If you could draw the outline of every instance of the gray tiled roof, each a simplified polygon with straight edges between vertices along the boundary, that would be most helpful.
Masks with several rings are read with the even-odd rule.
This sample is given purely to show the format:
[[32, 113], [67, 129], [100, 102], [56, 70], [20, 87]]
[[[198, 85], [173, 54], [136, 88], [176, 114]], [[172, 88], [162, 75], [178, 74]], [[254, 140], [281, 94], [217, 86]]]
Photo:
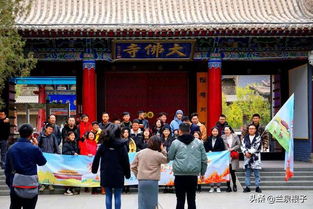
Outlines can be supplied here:
[[34, 30], [40, 30], [63, 29], [75, 31], [79, 29], [94, 30], [144, 30], [153, 31], [163, 29], [169, 30], [182, 29], [192, 30], [239, 29], [241, 28], [252, 29], [276, 28], [283, 29], [313, 28], [313, 0], [34, 0], [30, 12], [27, 16], [19, 17], [16, 19], [17, 25], [21, 30], [29, 29]]

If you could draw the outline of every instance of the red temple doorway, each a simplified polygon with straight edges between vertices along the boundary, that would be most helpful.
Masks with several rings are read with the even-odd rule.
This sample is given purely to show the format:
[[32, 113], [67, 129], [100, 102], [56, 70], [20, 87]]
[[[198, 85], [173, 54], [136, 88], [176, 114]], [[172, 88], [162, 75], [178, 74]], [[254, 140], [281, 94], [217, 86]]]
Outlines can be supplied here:
[[172, 119], [177, 109], [181, 109], [188, 114], [189, 98], [188, 74], [185, 72], [120, 72], [107, 72], [105, 75], [105, 110], [110, 113], [111, 119], [121, 118], [121, 114], [126, 111], [130, 112], [132, 119], [137, 118], [137, 111], [142, 110], [148, 113], [149, 117], [150, 123], [154, 122], [159, 112], [164, 112], [168, 113], [168, 123]]

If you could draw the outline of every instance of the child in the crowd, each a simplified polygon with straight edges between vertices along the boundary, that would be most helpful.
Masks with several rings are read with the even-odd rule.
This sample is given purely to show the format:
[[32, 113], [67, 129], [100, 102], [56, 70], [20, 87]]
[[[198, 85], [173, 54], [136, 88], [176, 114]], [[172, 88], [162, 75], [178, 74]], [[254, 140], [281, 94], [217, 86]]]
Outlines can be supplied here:
[[[67, 133], [67, 137], [64, 142], [63, 145], [62, 150], [62, 154], [65, 155], [78, 155], [78, 150], [77, 143], [75, 137], [76, 137], [74, 132], [70, 131], [68, 132]], [[65, 187], [65, 190], [64, 195], [70, 196], [75, 194], [79, 194], [79, 188], [76, 189], [75, 187]]]

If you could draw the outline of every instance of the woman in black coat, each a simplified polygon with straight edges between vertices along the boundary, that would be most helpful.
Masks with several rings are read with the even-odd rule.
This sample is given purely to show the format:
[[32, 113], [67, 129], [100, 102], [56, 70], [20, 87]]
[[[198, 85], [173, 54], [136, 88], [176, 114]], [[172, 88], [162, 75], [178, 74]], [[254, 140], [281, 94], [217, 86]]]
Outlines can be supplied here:
[[[74, 132], [70, 131], [68, 132], [67, 132], [65, 140], [62, 147], [62, 154], [65, 155], [78, 155], [78, 150], [77, 143], [75, 137], [76, 137]], [[65, 190], [64, 195], [68, 195], [68, 196], [76, 194], [79, 194], [80, 188], [70, 187], [65, 187]]]
[[[209, 136], [207, 140], [204, 143], [204, 145], [206, 152], [215, 152], [222, 151], [226, 150], [226, 147], [224, 141], [220, 136], [218, 127], [213, 127], [211, 130], [211, 136]], [[216, 183], [217, 188], [216, 189], [216, 190], [219, 194], [221, 192], [220, 187], [221, 183]], [[211, 184], [211, 188], [209, 192], [211, 193], [215, 191], [214, 184], [214, 183]]]
[[116, 209], [121, 209], [121, 195], [124, 184], [124, 176], [128, 179], [130, 178], [130, 166], [126, 142], [119, 137], [121, 133], [120, 129], [117, 125], [113, 124], [107, 129], [103, 140], [103, 144], [99, 148], [94, 159], [92, 166], [92, 173], [97, 173], [100, 159], [101, 159], [100, 172], [100, 183], [102, 187], [105, 187], [106, 195], [106, 208], [112, 208], [112, 195], [114, 192], [115, 206]]

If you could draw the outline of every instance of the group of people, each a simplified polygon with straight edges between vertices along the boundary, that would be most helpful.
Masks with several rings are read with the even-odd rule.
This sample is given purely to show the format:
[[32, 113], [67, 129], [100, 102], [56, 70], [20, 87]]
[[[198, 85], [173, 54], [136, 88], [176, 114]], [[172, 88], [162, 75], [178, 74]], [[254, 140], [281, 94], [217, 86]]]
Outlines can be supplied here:
[[[106, 193], [106, 208], [112, 208], [112, 195], [115, 200], [115, 208], [121, 208], [121, 195], [124, 185], [124, 178], [130, 178], [131, 170], [138, 179], [138, 208], [143, 209], [156, 208], [158, 201], [158, 182], [160, 178], [161, 165], [173, 160], [173, 171], [175, 178], [174, 186], [177, 199], [177, 209], [184, 208], [186, 194], [189, 208], [196, 208], [195, 198], [198, 182], [198, 176], [203, 180], [207, 165], [207, 157], [206, 152], [212, 152], [230, 150], [230, 171], [233, 188], [228, 181], [226, 192], [237, 191], [235, 171], [239, 168], [239, 151], [244, 154], [245, 184], [244, 192], [250, 192], [250, 176], [253, 171], [255, 178], [256, 192], [261, 192], [259, 171], [261, 162], [260, 155], [261, 150], [268, 147], [268, 136], [260, 124], [260, 114], [254, 114], [251, 122], [242, 132], [241, 139], [235, 133], [231, 126], [227, 123], [225, 115], [221, 115], [215, 126], [207, 131], [206, 125], [201, 124], [197, 112], [185, 117], [182, 110], [177, 110], [173, 119], [169, 124], [167, 120], [167, 114], [163, 112], [159, 114], [155, 124], [151, 127], [143, 111], [138, 111], [138, 118], [131, 120], [130, 113], [125, 112], [121, 115], [123, 119], [110, 122], [109, 113], [103, 113], [101, 122], [90, 122], [88, 115], [82, 115], [78, 121], [75, 117], [69, 117], [62, 130], [57, 124], [55, 115], [50, 115], [47, 122], [37, 137], [32, 133], [27, 123], [19, 128], [21, 138], [8, 151], [4, 165], [7, 178], [7, 183], [12, 189], [12, 170], [32, 175], [37, 171], [36, 165], [45, 165], [45, 158], [39, 153], [43, 152], [70, 155], [79, 155], [95, 156], [92, 166], [92, 172], [97, 174], [100, 163], [100, 178], [102, 193]], [[37, 156], [29, 162], [25, 162], [30, 152], [19, 152], [22, 147], [36, 150]], [[79, 194], [80, 189], [76, 191], [74, 187], [66, 187], [65, 195]], [[211, 184], [210, 192], [221, 192], [220, 183]], [[128, 156], [128, 152], [137, 152], [134, 161], [130, 164]], [[6, 119], [0, 111], [0, 128], [2, 129]], [[18, 198], [11, 189], [11, 200]], [[46, 190], [46, 185], [41, 185], [39, 191]], [[53, 185], [48, 185], [48, 190], [54, 190]], [[27, 134], [22, 132], [25, 128]], [[33, 201], [37, 201], [36, 197]], [[24, 156], [23, 160], [19, 161]]]

